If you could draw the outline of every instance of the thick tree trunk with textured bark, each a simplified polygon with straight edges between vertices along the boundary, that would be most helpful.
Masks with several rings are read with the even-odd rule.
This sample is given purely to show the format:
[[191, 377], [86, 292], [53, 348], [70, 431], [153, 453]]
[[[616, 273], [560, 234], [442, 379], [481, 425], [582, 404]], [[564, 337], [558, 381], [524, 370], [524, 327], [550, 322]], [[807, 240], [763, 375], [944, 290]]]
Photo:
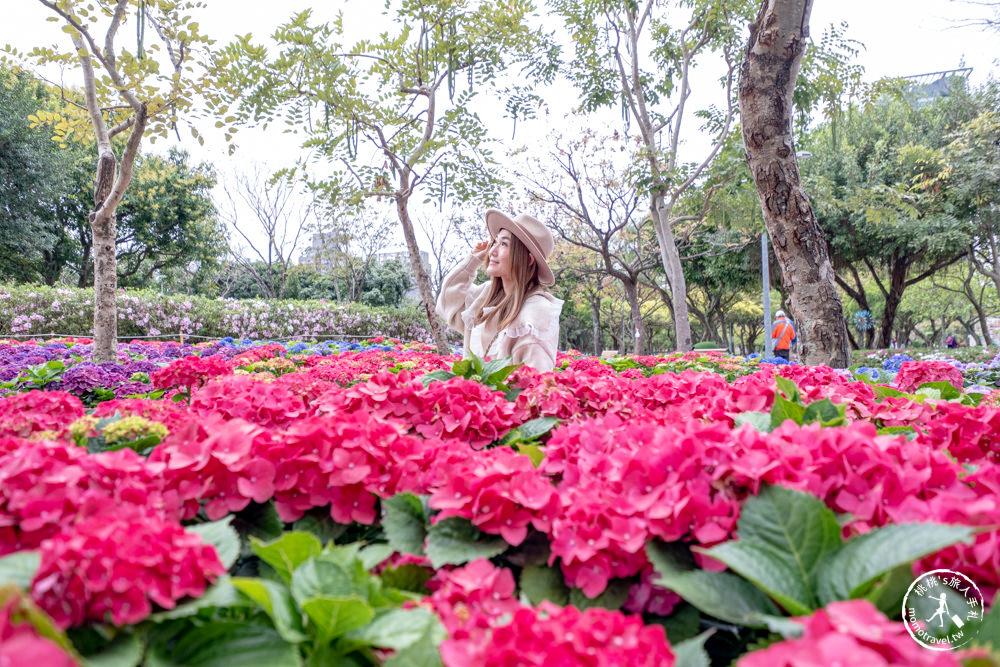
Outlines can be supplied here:
[[781, 271], [782, 283], [789, 293], [792, 313], [802, 332], [802, 360], [807, 364], [846, 368], [850, 362], [847, 330], [824, 237], [800, 181], [792, 133], [792, 95], [806, 43], [812, 0], [764, 0], [751, 30], [746, 56], [741, 66], [739, 93], [743, 135], [747, 161], [757, 188], [765, 221]]
[[662, 194], [655, 192], [651, 197], [651, 214], [661, 253], [661, 259], [671, 291], [672, 307], [671, 309], [675, 327], [677, 351], [688, 351], [692, 349], [692, 339], [687, 299], [686, 281], [670, 221], [672, 213]]
[[117, 320], [116, 297], [117, 289], [116, 222], [113, 210], [98, 216], [104, 202], [111, 192], [115, 178], [116, 160], [109, 144], [99, 155], [94, 198], [94, 210], [89, 215], [93, 241], [94, 263], [94, 341], [93, 358], [102, 362], [117, 362]]
[[[403, 230], [412, 269], [420, 298], [421, 305], [425, 313], [433, 340], [439, 354], [445, 355], [452, 354], [445, 335], [443, 323], [435, 313], [435, 303], [430, 284], [430, 280], [421, 260], [419, 249], [416, 239], [412, 222], [408, 213], [408, 197], [396, 195], [396, 200], [398, 216]], [[401, 186], [400, 190], [405, 192], [409, 188], [408, 174], [403, 173], [401, 177]]]

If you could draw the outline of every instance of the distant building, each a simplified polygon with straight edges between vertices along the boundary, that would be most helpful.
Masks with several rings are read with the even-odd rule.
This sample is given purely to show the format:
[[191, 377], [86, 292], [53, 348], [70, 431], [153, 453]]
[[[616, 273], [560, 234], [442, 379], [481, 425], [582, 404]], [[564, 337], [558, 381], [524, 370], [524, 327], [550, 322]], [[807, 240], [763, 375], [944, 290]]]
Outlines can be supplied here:
[[948, 70], [901, 77], [908, 84], [907, 89], [915, 104], [923, 106], [940, 97], [947, 97], [955, 85], [967, 81], [972, 72], [972, 68], [960, 68], [958, 69]]
[[336, 266], [339, 249], [344, 243], [339, 243], [335, 234], [312, 234], [310, 244], [303, 249], [299, 256], [299, 264], [309, 265], [321, 272], [331, 272]]
[[[416, 284], [416, 280], [413, 273], [408, 249], [402, 249], [400, 250], [394, 250], [384, 251], [377, 253], [373, 256], [373, 261], [379, 264], [383, 264], [389, 261], [398, 260], [405, 269], [410, 280], [410, 287], [404, 294], [404, 300], [411, 300], [418, 301], [420, 297]], [[427, 251], [419, 250], [421, 261], [425, 271], [429, 274], [431, 270], [429, 254]]]

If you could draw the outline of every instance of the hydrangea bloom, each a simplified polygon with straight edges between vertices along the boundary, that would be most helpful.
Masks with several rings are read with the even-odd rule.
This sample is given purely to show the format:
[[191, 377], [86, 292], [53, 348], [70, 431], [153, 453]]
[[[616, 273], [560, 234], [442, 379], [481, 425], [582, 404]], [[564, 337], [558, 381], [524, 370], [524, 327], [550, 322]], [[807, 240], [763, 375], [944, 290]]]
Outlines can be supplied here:
[[926, 650], [911, 639], [903, 624], [888, 620], [867, 599], [832, 603], [809, 617], [799, 619], [805, 630], [800, 638], [779, 642], [768, 647], [745, 655], [737, 663], [738, 667], [814, 667], [820, 664], [829, 664], [829, 659], [833, 657], [842, 665], [869, 665], [909, 667], [960, 667], [961, 661], [952, 653]]
[[189, 391], [203, 385], [211, 379], [218, 376], [232, 374], [232, 364], [227, 360], [215, 356], [206, 358], [194, 356], [187, 356], [173, 362], [169, 365], [154, 372], [150, 376], [151, 381], [155, 388], [166, 389], [181, 387]]
[[68, 393], [55, 391], [33, 391], [14, 394], [0, 399], [0, 435], [27, 437], [34, 433], [47, 432], [60, 435], [73, 422], [85, 413], [80, 399]]
[[240, 418], [267, 428], [279, 427], [304, 417], [307, 413], [305, 402], [286, 385], [260, 382], [246, 376], [233, 376], [217, 378], [205, 384], [191, 400], [191, 411], [202, 416], [216, 415], [227, 419]]
[[539, 666], [672, 667], [675, 663], [675, 657], [662, 627], [656, 625], [644, 626], [641, 618], [599, 608], [592, 608], [582, 612], [574, 607], [562, 608], [544, 601], [538, 608], [522, 607], [513, 613], [510, 622], [462, 639], [450, 638], [441, 644], [441, 659], [447, 667], [499, 667], [511, 665]]
[[173, 432], [170, 438], [155, 448], [150, 456], [149, 462], [162, 465], [165, 488], [175, 492], [183, 506], [185, 518], [193, 517], [204, 501], [206, 515], [213, 520], [244, 508], [252, 501], [265, 502], [272, 497], [274, 490], [275, 466], [263, 453], [271, 447], [271, 435], [263, 429], [240, 419], [225, 421], [216, 417], [200, 423], [190, 422], [184, 429]]
[[948, 382], [961, 392], [965, 380], [960, 371], [952, 365], [941, 361], [904, 361], [901, 365], [895, 381], [900, 390], [907, 392], [915, 392], [920, 385], [930, 382]]
[[654, 536], [668, 542], [686, 539], [708, 546], [727, 539], [734, 529], [739, 509], [738, 498], [718, 482], [720, 465], [732, 459], [731, 429], [723, 423], [707, 425], [687, 420], [662, 425], [651, 419], [624, 420], [613, 415], [558, 427], [546, 447], [547, 456], [539, 470], [560, 480], [558, 487], [562, 510], [551, 524], [551, 562], [558, 558], [568, 583], [580, 587], [589, 598], [600, 594], [610, 578], [633, 576], [649, 565], [643, 547]]
[[513, 575], [509, 569], [496, 567], [487, 559], [477, 559], [460, 568], [439, 570], [426, 584], [433, 594], [421, 600], [420, 605], [429, 605], [440, 618], [445, 628], [451, 637], [466, 637], [477, 629], [486, 629], [505, 615], [513, 613], [521, 607], [515, 595], [516, 586]]
[[261, 453], [275, 468], [274, 498], [278, 513], [284, 521], [297, 521], [308, 509], [330, 505], [331, 517], [342, 523], [358, 522], [370, 524], [376, 519], [375, 496], [389, 497], [403, 491], [425, 492], [424, 477], [437, 443], [401, 434], [398, 425], [377, 419], [366, 411], [312, 417], [297, 421], [276, 437], [274, 444]]
[[860, 366], [853, 372], [859, 376], [864, 376], [868, 377], [871, 381], [876, 381], [880, 378], [880, 373], [879, 369], [874, 368], [866, 366]]
[[40, 550], [41, 564], [31, 584], [31, 594], [36, 603], [50, 615], [58, 626], [66, 628], [83, 624], [86, 620], [105, 621], [109, 618], [116, 625], [138, 623], [152, 612], [152, 604], [171, 610], [181, 598], [202, 596], [206, 587], [226, 571], [213, 546], [204, 544], [199, 536], [185, 531], [179, 524], [137, 512], [102, 514], [84, 520], [43, 542]]
[[77, 662], [63, 651], [61, 647], [49, 639], [39, 635], [26, 617], [26, 612], [34, 606], [13, 587], [0, 588], [0, 665], [7, 667], [77, 667]]
[[522, 415], [504, 398], [502, 393], [491, 390], [483, 384], [461, 378], [434, 382], [426, 387], [409, 372], [404, 370], [396, 374], [388, 372], [379, 373], [366, 382], [359, 383], [347, 389], [333, 391], [317, 400], [317, 411], [321, 413], [365, 411], [382, 418], [399, 420], [421, 435], [445, 439], [456, 439], [467, 443], [476, 450], [492, 442], [523, 421]]
[[913, 361], [913, 358], [903, 353], [899, 353], [891, 356], [882, 363], [882, 369], [893, 372], [897, 372], [900, 370], [902, 363], [909, 361]]
[[429, 503], [432, 508], [441, 510], [439, 517], [459, 516], [468, 519], [483, 532], [500, 535], [510, 544], [516, 546], [523, 542], [530, 526], [547, 532], [560, 507], [558, 495], [551, 483], [536, 470], [528, 458], [507, 448], [496, 448], [466, 457], [449, 468], [448, 481], [433, 491]]
[[175, 494], [164, 491], [159, 468], [129, 449], [92, 455], [74, 445], [44, 441], [0, 440], [0, 555], [37, 546], [43, 540], [72, 525], [79, 519], [99, 513], [125, 511], [132, 507], [144, 508], [148, 512], [158, 512], [171, 519], [176, 519], [179, 511]]

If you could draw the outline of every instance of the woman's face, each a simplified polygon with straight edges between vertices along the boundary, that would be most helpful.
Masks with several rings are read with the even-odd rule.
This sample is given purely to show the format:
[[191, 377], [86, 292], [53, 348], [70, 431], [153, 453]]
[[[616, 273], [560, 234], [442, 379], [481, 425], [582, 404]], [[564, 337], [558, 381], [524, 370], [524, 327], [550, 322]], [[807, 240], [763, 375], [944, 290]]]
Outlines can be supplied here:
[[512, 240], [511, 233], [506, 229], [502, 229], [497, 235], [488, 252], [488, 264], [485, 272], [492, 278], [509, 279], [511, 274], [510, 269], [510, 248]]

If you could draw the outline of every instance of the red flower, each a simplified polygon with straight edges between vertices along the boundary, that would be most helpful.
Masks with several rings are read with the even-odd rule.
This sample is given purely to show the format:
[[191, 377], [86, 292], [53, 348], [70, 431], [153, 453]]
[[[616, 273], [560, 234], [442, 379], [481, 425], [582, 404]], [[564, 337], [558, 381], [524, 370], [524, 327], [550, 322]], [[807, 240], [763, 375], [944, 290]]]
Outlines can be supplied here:
[[407, 429], [428, 437], [460, 440], [477, 450], [497, 439], [525, 419], [500, 392], [491, 390], [480, 383], [459, 378], [434, 382], [426, 387], [406, 370], [396, 374], [385, 372], [379, 373], [366, 382], [359, 383], [347, 389], [331, 391], [317, 400], [317, 410], [320, 414], [364, 411], [383, 419], [393, 419], [402, 422]]
[[195, 356], [187, 356], [176, 360], [167, 366], [152, 373], [150, 379], [154, 387], [161, 389], [168, 389], [181, 387], [191, 392], [215, 377], [232, 374], [233, 367], [231, 362], [219, 356], [211, 356], [203, 358]]
[[191, 411], [201, 416], [217, 415], [228, 419], [239, 418], [267, 428], [279, 427], [305, 416], [307, 412], [303, 399], [291, 391], [287, 385], [273, 382], [261, 382], [246, 376], [234, 376], [216, 378], [205, 384], [191, 400]]
[[382, 421], [364, 411], [313, 417], [298, 421], [276, 436], [276, 442], [262, 453], [275, 467], [275, 503], [279, 514], [285, 522], [297, 520], [308, 509], [330, 505], [331, 517], [342, 523], [359, 522], [369, 524], [375, 521], [375, 495], [389, 497], [403, 491], [426, 492], [424, 478], [434, 450], [439, 443], [403, 435], [395, 424]]
[[4, 600], [0, 608], [0, 665], [7, 667], [77, 667], [77, 662], [63, 651], [56, 643], [47, 638], [40, 636], [26, 616], [35, 607], [15, 589], [8, 588], [0, 596]]
[[962, 373], [950, 364], [939, 361], [903, 361], [896, 377], [896, 383], [900, 390], [909, 393], [915, 392], [922, 384], [930, 382], [939, 382], [944, 381], [950, 383], [961, 392], [964, 386]]
[[738, 667], [813, 667], [829, 663], [829, 657], [835, 657], [840, 664], [861, 666], [878, 665], [908, 667], [958, 667], [962, 664], [956, 655], [947, 652], [929, 651], [919, 645], [908, 635], [903, 624], [890, 621], [865, 599], [833, 603], [809, 616], [799, 619], [805, 630], [800, 638], [783, 641], [745, 655], [738, 661]]
[[271, 448], [271, 435], [263, 429], [240, 419], [225, 421], [217, 416], [200, 423], [190, 422], [154, 449], [148, 460], [162, 465], [165, 488], [176, 493], [183, 506], [183, 518], [192, 518], [204, 501], [206, 515], [213, 520], [243, 509], [253, 500], [260, 503], [270, 500], [274, 492], [275, 468], [265, 453]]
[[51, 433], [53, 438], [64, 435], [69, 424], [85, 414], [80, 398], [68, 393], [59, 391], [32, 391], [14, 394], [0, 399], [0, 436], [5, 435], [28, 437], [35, 433], [46, 432]]
[[470, 455], [450, 468], [448, 482], [433, 491], [429, 503], [432, 508], [441, 510], [439, 518], [454, 516], [467, 518], [483, 532], [501, 535], [509, 544], [517, 546], [526, 538], [529, 525], [546, 532], [559, 509], [559, 500], [555, 489], [548, 480], [537, 471], [527, 457], [507, 448], [497, 448]]
[[235, 366], [244, 366], [256, 362], [278, 357], [282, 357], [286, 356], [286, 350], [284, 346], [276, 343], [272, 343], [239, 353], [232, 358], [232, 361]]
[[440, 649], [443, 663], [448, 667], [498, 667], [510, 665], [543, 666], [568, 666], [673, 667], [675, 658], [662, 626], [644, 626], [641, 618], [599, 608], [592, 608], [582, 612], [574, 607], [561, 608], [546, 601], [537, 608], [522, 607], [513, 613], [510, 622], [461, 638], [452, 637], [443, 642]]
[[174, 494], [164, 491], [159, 467], [150, 463], [130, 449], [91, 455], [76, 446], [46, 441], [19, 441], [16, 448], [0, 447], [0, 470], [0, 555], [37, 546], [43, 540], [72, 525], [78, 520], [98, 513], [112, 513], [131, 507], [147, 508], [171, 519], [178, 517], [178, 503]]
[[179, 524], [137, 512], [98, 515], [85, 520], [43, 542], [40, 549], [41, 563], [31, 585], [32, 598], [62, 628], [81, 625], [89, 620], [104, 622], [109, 618], [115, 625], [136, 624], [150, 614], [153, 604], [171, 610], [181, 598], [202, 596], [207, 585], [226, 572], [213, 546], [203, 544], [199, 536], [185, 531]]
[[453, 636], [466, 636], [476, 628], [487, 628], [505, 614], [511, 614], [521, 607], [515, 595], [515, 581], [510, 569], [496, 567], [487, 559], [477, 559], [460, 568], [439, 570], [427, 584], [432, 594], [421, 600], [420, 605], [428, 605], [437, 613], [449, 634]]

